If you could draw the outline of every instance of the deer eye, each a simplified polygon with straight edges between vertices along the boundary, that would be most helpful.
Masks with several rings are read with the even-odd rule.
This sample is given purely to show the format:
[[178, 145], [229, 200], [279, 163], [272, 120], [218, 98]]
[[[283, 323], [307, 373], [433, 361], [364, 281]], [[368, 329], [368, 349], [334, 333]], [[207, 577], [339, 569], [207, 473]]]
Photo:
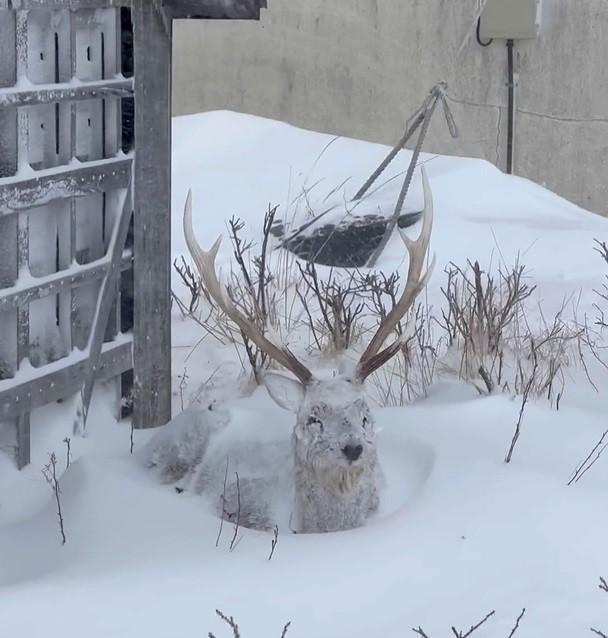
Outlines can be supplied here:
[[322, 422], [318, 418], [314, 416], [310, 416], [307, 421], [307, 426], [309, 426], [313, 424], [317, 424], [320, 428], [322, 432], [323, 430], [323, 426]]
[[368, 424], [368, 419], [365, 415], [362, 420], [363, 427], [365, 428]]

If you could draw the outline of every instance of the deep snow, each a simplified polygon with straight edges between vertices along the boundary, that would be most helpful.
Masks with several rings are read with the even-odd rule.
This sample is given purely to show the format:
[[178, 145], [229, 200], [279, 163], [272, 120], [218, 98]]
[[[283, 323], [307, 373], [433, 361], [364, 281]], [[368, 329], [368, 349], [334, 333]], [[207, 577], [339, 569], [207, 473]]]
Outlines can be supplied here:
[[[114, 421], [110, 388], [98, 388], [94, 396], [87, 439], [72, 438], [73, 462], [60, 479], [68, 544], [61, 546], [52, 496], [39, 471], [53, 449], [64, 464], [64, 437], [70, 434], [73, 402], [52, 405], [34, 414], [32, 465], [19, 474], [0, 452], [0, 635], [163, 638], [231, 634], [213, 613], [217, 607], [238, 620], [243, 638], [278, 638], [285, 622], [291, 620], [289, 638], [398, 638], [420, 624], [432, 638], [449, 635], [451, 625], [465, 629], [495, 608], [497, 612], [477, 635], [505, 638], [523, 606], [527, 609], [517, 636], [588, 636], [590, 625], [608, 631], [608, 596], [597, 588], [600, 575], [608, 575], [608, 457], [603, 459], [574, 487], [565, 486], [570, 474], [608, 426], [607, 371], [592, 370], [598, 393], [575, 372], [558, 412], [540, 400], [527, 405], [521, 438], [510, 466], [503, 462], [520, 408], [520, 399], [503, 396], [480, 398], [472, 388], [456, 381], [438, 381], [427, 400], [403, 408], [377, 409], [381, 459], [387, 478], [380, 512], [361, 530], [325, 535], [293, 535], [282, 529], [272, 561], [268, 561], [272, 534], [242, 529], [236, 549], [228, 550], [234, 528], [225, 523], [219, 548], [215, 547], [219, 524], [201, 498], [162, 484], [129, 453], [129, 425]], [[174, 119], [173, 253], [177, 258], [185, 252], [180, 216], [188, 187], [193, 189], [196, 230], [201, 244], [209, 247], [233, 213], [247, 221], [247, 236], [259, 240], [262, 216], [269, 203], [281, 205], [280, 214], [287, 219], [306, 217], [301, 189], [319, 183], [306, 196], [314, 211], [335, 201], [334, 219], [388, 148], [344, 138], [331, 143], [332, 137], [249, 116], [217, 112]], [[507, 176], [480, 160], [424, 155], [437, 211], [432, 245], [439, 262], [427, 294], [431, 305], [441, 303], [442, 268], [450, 261], [512, 264], [518, 254], [538, 288], [536, 299], [548, 315], [560, 307], [564, 297], [580, 295], [578, 314], [593, 313], [594, 289], [602, 283], [602, 263], [593, 252], [593, 238], [608, 239], [608, 223], [526, 180]], [[288, 438], [292, 416], [276, 407], [261, 388], [248, 398], [238, 397], [236, 377], [240, 369], [233, 350], [205, 341], [190, 355], [202, 331], [174, 314], [175, 412], [180, 411], [179, 376], [187, 366], [187, 397], [215, 371], [215, 397], [230, 410], [234, 425], [252, 437]], [[401, 182], [394, 180], [361, 205], [390, 212]], [[404, 249], [395, 238], [378, 265], [387, 271], [402, 267]], [[422, 191], [416, 176], [405, 208], [419, 209]], [[386, 179], [405, 169], [410, 155], [404, 151], [387, 171]], [[155, 432], [135, 432], [135, 449], [139, 453]], [[231, 250], [225, 240], [220, 257], [225, 269]], [[345, 188], [326, 198], [327, 193], [346, 180]]]

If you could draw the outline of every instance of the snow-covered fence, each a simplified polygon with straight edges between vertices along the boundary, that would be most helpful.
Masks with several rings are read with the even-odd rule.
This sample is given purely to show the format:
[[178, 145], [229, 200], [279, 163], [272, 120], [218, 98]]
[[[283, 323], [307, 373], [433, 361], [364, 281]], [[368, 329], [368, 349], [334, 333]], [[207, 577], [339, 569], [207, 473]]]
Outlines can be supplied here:
[[[122, 379], [122, 394], [132, 393], [135, 426], [164, 424], [171, 416], [170, 309], [170, 139], [171, 19], [184, 17], [221, 18], [258, 18], [264, 0], [0, 0], [0, 423], [15, 423], [18, 466], [29, 463], [30, 413], [35, 408], [77, 393], [87, 379]], [[135, 135], [124, 136], [125, 104], [135, 97]], [[136, 69], [135, 77], [123, 73], [122, 62]], [[132, 241], [124, 242], [133, 210]], [[124, 35], [133, 28], [133, 51]], [[121, 286], [114, 283], [118, 268]], [[99, 358], [88, 356], [100, 350]]]

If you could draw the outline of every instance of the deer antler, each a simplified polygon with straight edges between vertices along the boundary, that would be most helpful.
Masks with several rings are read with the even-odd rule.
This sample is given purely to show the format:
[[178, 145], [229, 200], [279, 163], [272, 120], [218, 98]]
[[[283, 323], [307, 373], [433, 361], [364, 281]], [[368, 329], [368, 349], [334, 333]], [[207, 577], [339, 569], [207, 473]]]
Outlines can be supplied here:
[[242, 333], [271, 358], [291, 372], [304, 384], [308, 384], [312, 379], [312, 374], [295, 356], [286, 346], [278, 346], [266, 338], [255, 323], [240, 312], [229, 298], [223, 285], [219, 281], [215, 269], [215, 262], [221, 241], [221, 236], [217, 239], [209, 251], [203, 251], [195, 237], [192, 222], [192, 194], [189, 190], [184, 210], [183, 226], [186, 243], [204, 284], [210, 296], [224, 313], [238, 326]]
[[404, 231], [398, 230], [409, 255], [409, 260], [406, 284], [399, 300], [378, 327], [377, 331], [361, 357], [355, 372], [355, 379], [361, 382], [384, 364], [398, 352], [402, 344], [403, 339], [398, 339], [393, 343], [382, 350], [380, 349], [384, 342], [413, 304], [417, 296], [427, 284], [435, 264], [434, 256], [431, 263], [423, 274], [424, 261], [428, 250], [433, 221], [433, 209], [432, 194], [424, 166], [421, 167], [424, 198], [424, 206], [422, 228], [418, 239], [413, 240], [406, 236]]

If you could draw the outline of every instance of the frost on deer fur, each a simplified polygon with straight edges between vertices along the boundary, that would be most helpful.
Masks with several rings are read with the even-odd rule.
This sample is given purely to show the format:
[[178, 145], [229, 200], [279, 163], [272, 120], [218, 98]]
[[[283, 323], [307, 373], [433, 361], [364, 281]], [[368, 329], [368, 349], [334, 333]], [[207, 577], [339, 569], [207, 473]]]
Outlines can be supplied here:
[[210, 410], [191, 407], [179, 415], [150, 442], [145, 452], [147, 465], [154, 467], [162, 481], [203, 496], [215, 514], [245, 527], [270, 531], [277, 523], [281, 529], [289, 528], [298, 532], [329, 532], [359, 527], [378, 508], [378, 487], [381, 476], [377, 459], [374, 421], [363, 395], [361, 385], [341, 378], [314, 382], [305, 388], [296, 381], [278, 374], [267, 374], [265, 381], [271, 396], [282, 407], [297, 413], [296, 426], [291, 428], [282, 423], [274, 425], [256, 417], [231, 420], [226, 410], [219, 408]]
[[[288, 431], [279, 439], [259, 441], [259, 424], [232, 423], [229, 411], [214, 403], [206, 407], [194, 404], [179, 414], [151, 440], [142, 452], [144, 465], [155, 470], [161, 482], [204, 496], [214, 514], [235, 522], [238, 515], [240, 526], [258, 529], [272, 529], [278, 520], [289, 520], [292, 490], [290, 478], [293, 474]], [[236, 474], [240, 477], [237, 491]]]
[[152, 439], [143, 452], [147, 465], [156, 469], [162, 483], [175, 483], [182, 486], [187, 485], [205, 455], [212, 434], [219, 431], [229, 423], [229, 412], [211, 402], [205, 409], [190, 407], [179, 414]]
[[380, 472], [378, 462], [374, 421], [364, 397], [362, 385], [343, 378], [316, 380], [305, 386], [280, 375], [268, 374], [264, 380], [272, 397], [279, 405], [297, 413], [297, 418], [292, 437], [294, 464], [294, 528], [304, 532], [324, 532], [350, 529], [361, 526], [379, 504], [378, 487]]

